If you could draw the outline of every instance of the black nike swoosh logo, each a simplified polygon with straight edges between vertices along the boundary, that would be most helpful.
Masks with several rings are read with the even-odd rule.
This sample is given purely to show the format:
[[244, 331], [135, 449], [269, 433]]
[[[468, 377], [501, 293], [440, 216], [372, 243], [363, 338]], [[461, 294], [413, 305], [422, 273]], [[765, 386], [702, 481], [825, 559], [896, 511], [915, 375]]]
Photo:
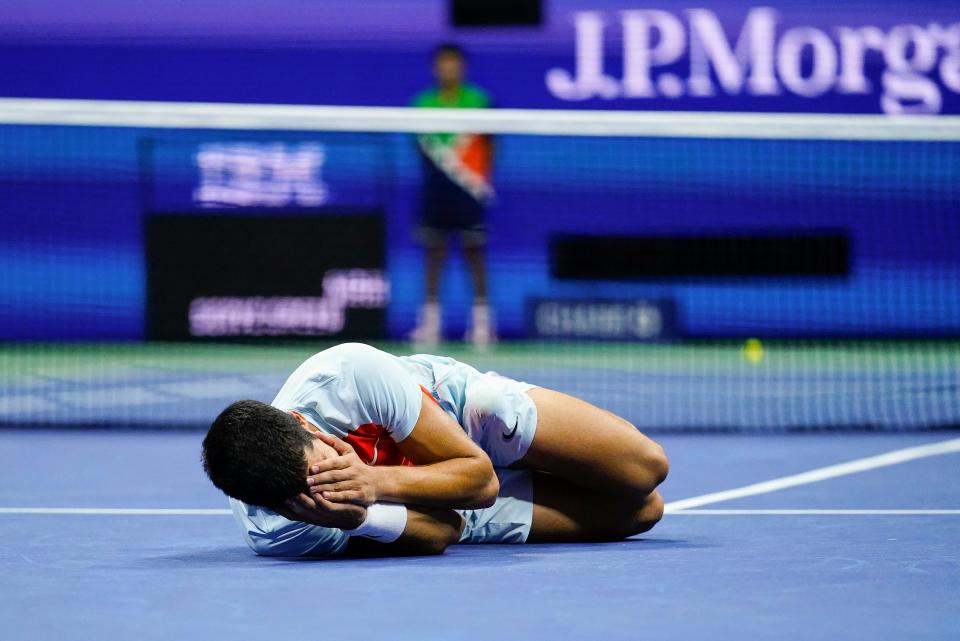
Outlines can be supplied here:
[[518, 428], [519, 420], [519, 416], [514, 426], [511, 431], [507, 432], [502, 435], [504, 441], [508, 441], [512, 440], [515, 436]]

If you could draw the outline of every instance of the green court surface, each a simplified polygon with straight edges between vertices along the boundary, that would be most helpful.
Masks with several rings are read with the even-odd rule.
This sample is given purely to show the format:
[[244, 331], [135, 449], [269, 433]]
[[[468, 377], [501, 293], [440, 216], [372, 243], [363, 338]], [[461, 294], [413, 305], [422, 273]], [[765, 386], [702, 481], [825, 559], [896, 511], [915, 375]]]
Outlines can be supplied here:
[[[599, 367], [622, 370], [648, 368], [670, 371], [719, 371], [759, 365], [762, 369], [857, 370], [875, 368], [932, 368], [960, 366], [960, 341], [763, 341], [761, 361], [753, 364], [745, 355], [750, 351], [745, 341], [662, 344], [623, 343], [571, 343], [512, 341], [479, 352], [462, 343], [444, 343], [430, 351], [471, 363], [481, 369], [493, 369], [513, 366], [555, 368]], [[0, 375], [6, 378], [27, 374], [43, 373], [54, 375], [88, 374], [111, 367], [152, 367], [176, 370], [216, 371], [247, 371], [265, 366], [294, 367], [310, 355], [338, 343], [298, 341], [290, 342], [231, 344], [199, 343], [34, 343], [7, 344], [0, 346]], [[372, 345], [396, 355], [416, 352], [409, 343], [372, 341]]]
[[[697, 430], [888, 429], [903, 430], [948, 428], [960, 425], [960, 341], [856, 341], [813, 342], [753, 341], [661, 344], [510, 342], [477, 352], [459, 343], [446, 343], [431, 351], [464, 361], [483, 371], [489, 370], [576, 395], [615, 411], [647, 430]], [[269, 401], [291, 371], [309, 356], [333, 344], [328, 342], [261, 342], [241, 344], [183, 343], [142, 343], [8, 344], [0, 347], [0, 423], [10, 426], [57, 425], [99, 425], [115, 427], [203, 427], [227, 402], [246, 397]], [[374, 343], [377, 347], [398, 355], [413, 352], [406, 343]]]

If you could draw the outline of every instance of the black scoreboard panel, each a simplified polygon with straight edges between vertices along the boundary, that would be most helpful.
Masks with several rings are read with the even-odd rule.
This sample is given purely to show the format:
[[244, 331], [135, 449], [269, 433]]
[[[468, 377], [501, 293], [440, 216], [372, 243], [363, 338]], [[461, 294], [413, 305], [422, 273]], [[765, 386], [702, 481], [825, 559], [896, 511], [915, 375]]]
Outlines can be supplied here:
[[539, 26], [543, 19], [542, 0], [450, 0], [449, 8], [450, 22], [455, 27], [520, 26]]
[[313, 336], [345, 338], [380, 338], [384, 336], [389, 288], [385, 273], [385, 223], [382, 211], [342, 214], [326, 212], [257, 213], [149, 214], [145, 221], [147, 284], [147, 338], [167, 340]]

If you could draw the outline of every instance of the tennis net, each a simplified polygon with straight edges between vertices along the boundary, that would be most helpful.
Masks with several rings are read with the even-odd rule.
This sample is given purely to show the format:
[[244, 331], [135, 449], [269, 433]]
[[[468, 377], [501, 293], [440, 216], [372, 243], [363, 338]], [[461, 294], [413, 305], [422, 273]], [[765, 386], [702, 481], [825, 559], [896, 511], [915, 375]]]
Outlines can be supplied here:
[[423, 298], [423, 255], [416, 239], [427, 177], [433, 171], [485, 205], [490, 296], [501, 341], [481, 352], [459, 341], [470, 322], [468, 267], [455, 252], [441, 290], [446, 340], [432, 351], [585, 398], [620, 414], [646, 430], [759, 431], [858, 429], [905, 430], [957, 428], [960, 419], [960, 118], [813, 115], [351, 108], [1, 99], [0, 121], [0, 424], [11, 426], [204, 427], [226, 403], [245, 396], [269, 401], [290, 371], [312, 352], [345, 340], [364, 340], [398, 354], [416, 351], [406, 341]]

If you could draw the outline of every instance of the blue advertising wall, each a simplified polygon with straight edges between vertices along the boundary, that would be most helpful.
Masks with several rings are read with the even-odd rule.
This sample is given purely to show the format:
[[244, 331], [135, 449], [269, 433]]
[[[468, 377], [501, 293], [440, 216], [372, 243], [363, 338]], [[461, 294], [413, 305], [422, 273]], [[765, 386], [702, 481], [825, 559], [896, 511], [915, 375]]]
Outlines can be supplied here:
[[[704, 14], [669, 1], [637, 8], [629, 3], [551, 1], [541, 29], [451, 30], [441, 2], [238, 2], [226, 13], [221, 3], [200, 0], [175, 13], [159, 2], [124, 3], [108, 0], [78, 10], [78, 3], [46, 0], [2, 9], [0, 92], [10, 96], [344, 104], [401, 105], [429, 81], [427, 51], [439, 40], [455, 39], [470, 48], [472, 77], [491, 91], [498, 105], [516, 107], [775, 111], [959, 113], [960, 18], [950, 3], [843, 5], [824, 12], [811, 2], [777, 2], [775, 11], [743, 2], [711, 3]], [[931, 143], [647, 139], [637, 140], [504, 136], [497, 140], [495, 183], [499, 198], [491, 210], [491, 290], [504, 336], [525, 336], [524, 306], [529, 297], [677, 300], [683, 333], [696, 336], [929, 335], [960, 333], [960, 224], [960, 158], [955, 144]], [[201, 145], [226, 141], [323, 145], [327, 155], [322, 174], [335, 198], [385, 206], [392, 293], [387, 330], [398, 338], [411, 328], [422, 293], [422, 260], [410, 234], [416, 215], [418, 167], [413, 140], [403, 135], [235, 134], [92, 128], [2, 126], [0, 135], [0, 339], [141, 339], [144, 334], [145, 265], [142, 222], [146, 207], [168, 209], [185, 204], [199, 177], [189, 159]], [[853, 264], [849, 277], [615, 283], [558, 281], [548, 274], [548, 239], [552, 233], [641, 234], [771, 229], [843, 229], [852, 237]], [[464, 329], [468, 279], [459, 260], [443, 284], [451, 336]], [[159, 141], [157, 166], [149, 167], [152, 193], [144, 194], [143, 140]]]
[[161, 0], [79, 2], [75, 0], [34, 0], [28, 3], [4, 3], [0, 10], [0, 93], [9, 96], [220, 101], [362, 105], [402, 105], [429, 80], [428, 52], [438, 41], [457, 40], [471, 51], [474, 77], [491, 91], [499, 105], [508, 107], [850, 112], [873, 113], [960, 113], [960, 12], [953, 1], [823, 3], [807, 0], [705, 2], [604, 0], [549, 0], [541, 28], [453, 29], [447, 25], [446, 0], [323, 0], [237, 0], [227, 5], [217, 0], [172, 3]]
[[[505, 336], [524, 336], [524, 304], [528, 298], [669, 298], [678, 301], [684, 333], [691, 335], [904, 335], [956, 333], [960, 309], [960, 227], [956, 219], [960, 182], [960, 157], [954, 143], [647, 139], [634, 140], [501, 136], [495, 178], [499, 198], [490, 212], [492, 297]], [[393, 293], [388, 318], [390, 334], [399, 337], [411, 328], [422, 293], [422, 261], [411, 235], [417, 209], [418, 161], [412, 139], [396, 134], [366, 136], [268, 133], [243, 134], [87, 128], [0, 127], [0, 186], [5, 204], [0, 255], [0, 335], [6, 339], [139, 339], [144, 333], [145, 263], [143, 252], [143, 214], [153, 200], [161, 210], [187, 210], [200, 178], [185, 153], [206, 143], [320, 144], [328, 151], [323, 177], [335, 205], [374, 205], [381, 198], [387, 211], [388, 269]], [[758, 231], [771, 228], [795, 230], [843, 229], [852, 237], [852, 268], [848, 277], [679, 280], [624, 282], [554, 280], [549, 273], [548, 239], [552, 233], [645, 234]], [[468, 286], [462, 264], [456, 261], [442, 291], [453, 333], [464, 328]], [[151, 181], [153, 193], [144, 193], [142, 140], [163, 141]], [[392, 179], [379, 193], [368, 189], [387, 169]]]

